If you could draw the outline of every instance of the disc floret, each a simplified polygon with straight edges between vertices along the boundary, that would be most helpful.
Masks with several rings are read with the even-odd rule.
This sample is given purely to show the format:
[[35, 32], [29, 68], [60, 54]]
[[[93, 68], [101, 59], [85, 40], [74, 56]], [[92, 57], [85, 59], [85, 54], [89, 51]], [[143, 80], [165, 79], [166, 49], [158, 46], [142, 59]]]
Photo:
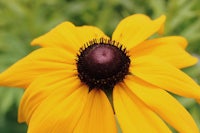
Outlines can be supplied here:
[[84, 47], [80, 48], [79, 53], [77, 56], [78, 57], [77, 62], [78, 77], [79, 77], [81, 81], [88, 85], [90, 89], [97, 88], [104, 90], [111, 89], [113, 88], [116, 83], [123, 81], [123, 80], [128, 73], [130, 62], [129, 56], [128, 56], [126, 48], [125, 48], [119, 43], [115, 41], [101, 38], [100, 40], [95, 39], [84, 45]]

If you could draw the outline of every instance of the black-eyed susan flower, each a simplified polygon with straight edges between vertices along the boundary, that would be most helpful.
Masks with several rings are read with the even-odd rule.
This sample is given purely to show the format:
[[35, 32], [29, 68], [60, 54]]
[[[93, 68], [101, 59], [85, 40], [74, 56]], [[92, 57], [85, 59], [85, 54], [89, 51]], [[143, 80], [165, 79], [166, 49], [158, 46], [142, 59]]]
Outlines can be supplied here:
[[170, 92], [181, 96], [200, 99], [200, 87], [189, 77], [179, 69], [195, 64], [198, 61], [184, 50], [188, 42], [183, 38], [178, 36], [174, 36], [152, 39], [147, 39], [156, 32], [163, 32], [163, 25], [165, 21], [165, 16], [162, 16], [155, 20], [141, 14], [137, 14], [128, 17], [121, 21], [114, 32], [111, 38], [105, 35], [100, 29], [90, 26], [75, 26], [69, 22], [64, 22], [46, 34], [32, 41], [31, 45], [39, 45], [43, 47], [36, 50], [0, 74], [0, 85], [5, 86], [12, 86], [25, 88], [25, 92], [22, 98], [19, 110], [19, 122], [25, 122], [29, 125], [28, 129], [28, 133], [69, 133], [73, 132], [78, 133], [117, 133], [116, 121], [118, 121], [123, 133], [167, 133], [171, 132], [166, 123], [172, 126], [178, 131], [182, 133], [200, 133], [193, 119], [183, 106], [167, 92]]

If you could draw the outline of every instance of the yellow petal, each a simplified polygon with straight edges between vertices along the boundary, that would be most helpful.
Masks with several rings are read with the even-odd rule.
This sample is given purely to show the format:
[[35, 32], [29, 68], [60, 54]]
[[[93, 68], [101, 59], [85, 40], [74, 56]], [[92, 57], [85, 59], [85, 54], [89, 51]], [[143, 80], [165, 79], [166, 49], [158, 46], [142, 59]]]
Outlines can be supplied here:
[[75, 54], [78, 50], [80, 46], [80, 44], [74, 35], [75, 35], [75, 27], [72, 23], [68, 22], [64, 22], [60, 24], [47, 33], [35, 39], [31, 42], [31, 45], [39, 45], [43, 47], [60, 47], [65, 49]]
[[66, 70], [68, 74], [73, 74], [77, 73], [75, 70], [75, 57], [66, 51], [59, 48], [42, 48], [33, 52], [24, 58], [20, 60], [9, 68], [0, 74], [0, 85], [3, 86], [9, 86], [25, 88], [36, 78], [41, 75], [47, 73], [54, 71], [61, 71]]
[[88, 42], [93, 40], [96, 39], [97, 39], [97, 40], [101, 38], [108, 39], [110, 38], [104, 34], [99, 28], [93, 26], [89, 26], [85, 25], [86, 26], [77, 26], [76, 29], [76, 36], [78, 40], [79, 40], [82, 45], [88, 43]]
[[65, 89], [65, 91], [69, 91], [66, 93], [69, 93], [75, 90], [81, 86], [82, 85], [78, 77], [74, 76], [69, 76], [71, 75], [66, 74], [66, 71], [57, 71], [59, 72], [54, 72], [43, 75], [38, 78], [32, 82], [30, 86], [26, 89], [24, 94], [21, 100], [18, 113], [18, 121], [21, 122], [25, 122], [28, 124], [32, 115], [35, 110], [48, 96], [52, 94], [59, 89]]
[[152, 55], [161, 58], [166, 61], [178, 68], [182, 68], [187, 67], [193, 65], [198, 62], [197, 58], [196, 58], [192, 56], [183, 49], [184, 48], [186, 47], [187, 43], [187, 42], [184, 38], [176, 36], [170, 36], [172, 37], [167, 37], [149, 40], [145, 41], [133, 48], [132, 48], [130, 52], [131, 56], [136, 57], [148, 55]]
[[106, 38], [106, 37], [103, 32], [99, 29], [95, 27], [91, 26], [89, 26], [75, 27], [72, 23], [68, 22], [63, 22], [65, 23], [62, 23], [53, 29], [49, 32], [33, 40], [31, 44], [34, 45], [39, 45], [43, 47], [59, 47], [63, 48], [68, 51], [76, 55], [81, 46], [82, 47], [88, 42], [94, 39], [98, 39], [102, 37]]
[[116, 29], [113, 34], [112, 39], [119, 42], [125, 46], [128, 50], [137, 45], [148, 38], [155, 33], [158, 32], [159, 32], [160, 27], [162, 29], [166, 17], [163, 15], [158, 18], [159, 19], [153, 20], [152, 20], [148, 17], [144, 15], [140, 14], [136, 14], [126, 18], [119, 23]]
[[108, 99], [105, 94], [102, 90], [94, 89], [89, 93], [89, 95], [86, 104], [84, 108], [83, 113], [77, 125], [74, 130], [74, 133], [117, 133], [116, 123], [113, 111], [111, 105], [108, 100]]
[[75, 87], [68, 84], [66, 85], [68, 86], [64, 86], [61, 88], [55, 88], [55, 92], [54, 90], [37, 108], [33, 114], [30, 120], [30, 122], [28, 128], [28, 133], [72, 133], [75, 126], [80, 118], [81, 115], [86, 101], [87, 100], [88, 90], [87, 86], [83, 86], [78, 88], [74, 88], [72, 89], [75, 91], [68, 91], [73, 88], [71, 88], [71, 87]]
[[163, 61], [158, 58], [151, 56], [145, 56], [141, 57], [132, 59], [130, 70], [131, 73], [136, 76], [148, 82], [161, 88], [171, 92], [182, 96], [194, 98], [199, 99], [200, 97], [200, 88], [191, 78], [181, 71], [173, 66]]
[[172, 126], [178, 131], [182, 133], [199, 133], [198, 130], [197, 126], [191, 116], [186, 110], [176, 99], [171, 96], [165, 91], [157, 87], [151, 85], [133, 76], [127, 76], [127, 78], [125, 81], [125, 83], [130, 90], [145, 103], [162, 118]]
[[152, 111], [142, 102], [133, 94], [127, 88], [122, 85], [117, 85], [114, 89], [113, 95], [114, 99], [114, 106], [116, 113], [117, 117], [123, 132], [126, 133], [170, 133], [171, 131], [169, 129], [161, 119]]

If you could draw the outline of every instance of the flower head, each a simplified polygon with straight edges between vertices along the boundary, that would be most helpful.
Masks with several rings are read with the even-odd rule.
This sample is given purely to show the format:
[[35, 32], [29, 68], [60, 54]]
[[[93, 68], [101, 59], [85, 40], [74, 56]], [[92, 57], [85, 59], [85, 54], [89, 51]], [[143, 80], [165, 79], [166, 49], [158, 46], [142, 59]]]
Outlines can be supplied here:
[[196, 63], [197, 59], [186, 52], [187, 41], [182, 37], [174, 36], [152, 39], [147, 39], [156, 32], [162, 33], [165, 20], [165, 16], [162, 16], [157, 19], [153, 20], [146, 16], [141, 14], [136, 14], [126, 18], [119, 23], [111, 38], [107, 36], [98, 28], [91, 26], [75, 26], [69, 22], [65, 22], [59, 25], [47, 33], [32, 41], [31, 45], [39, 45], [42, 47], [28, 55], [0, 74], [0, 85], [7, 86], [12, 86], [25, 88], [25, 92], [22, 98], [19, 109], [19, 122], [26, 122], [29, 126], [28, 133], [44, 132], [45, 133], [68, 133], [73, 132], [94, 133], [113, 133], [117, 132], [116, 120], [118, 121], [121, 128], [124, 133], [131, 133], [135, 132], [142, 133], [166, 133], [171, 132], [166, 123], [170, 125], [180, 132], [185, 133], [199, 133], [198, 129], [193, 119], [183, 106], [167, 92], [170, 92], [181, 96], [200, 99], [200, 88], [194, 81], [179, 69], [190, 66]]

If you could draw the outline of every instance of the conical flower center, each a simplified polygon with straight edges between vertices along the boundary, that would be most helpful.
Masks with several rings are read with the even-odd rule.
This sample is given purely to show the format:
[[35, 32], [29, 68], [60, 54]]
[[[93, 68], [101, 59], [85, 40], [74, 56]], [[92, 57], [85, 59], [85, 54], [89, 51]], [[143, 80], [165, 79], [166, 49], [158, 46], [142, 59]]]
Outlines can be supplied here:
[[115, 42], [114, 41], [101, 39], [99, 42], [96, 40], [91, 41], [88, 45], [83, 48], [80, 49], [80, 54], [78, 55], [77, 66], [79, 77], [81, 81], [88, 85], [91, 89], [95, 88], [99, 88], [104, 90], [113, 88], [115, 84], [123, 80], [126, 74], [127, 75], [128, 74], [128, 70], [130, 62], [130, 60], [126, 53], [126, 49], [123, 49], [122, 46]]

